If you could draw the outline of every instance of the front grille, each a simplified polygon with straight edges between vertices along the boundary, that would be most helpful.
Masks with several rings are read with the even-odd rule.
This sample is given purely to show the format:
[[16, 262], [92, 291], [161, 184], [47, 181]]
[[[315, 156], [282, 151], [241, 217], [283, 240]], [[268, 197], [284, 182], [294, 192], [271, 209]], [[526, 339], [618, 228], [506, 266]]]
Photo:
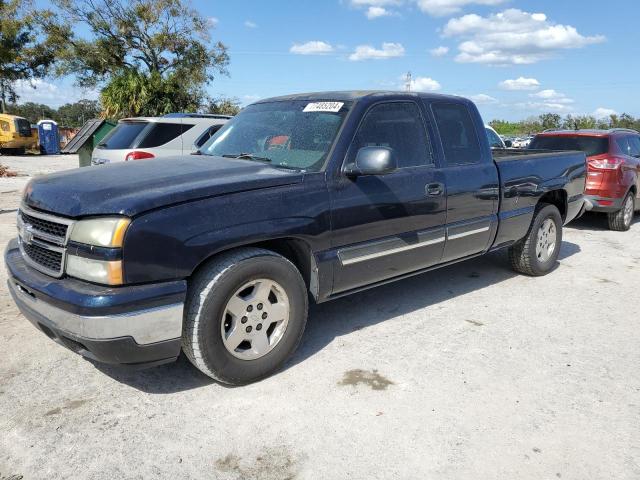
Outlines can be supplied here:
[[30, 266], [50, 276], [61, 277], [64, 271], [67, 238], [73, 221], [68, 219], [33, 210], [23, 204], [18, 214], [18, 221], [19, 243], [23, 257]]
[[22, 247], [25, 253], [31, 261], [44, 268], [52, 273], [54, 272], [59, 273], [62, 269], [63, 252], [50, 250], [44, 247], [34, 243], [28, 243], [22, 242]]
[[67, 235], [68, 225], [58, 223], [29, 215], [21, 211], [20, 214], [24, 223], [30, 225], [35, 231], [44, 233], [51, 236], [60, 238], [62, 244]]

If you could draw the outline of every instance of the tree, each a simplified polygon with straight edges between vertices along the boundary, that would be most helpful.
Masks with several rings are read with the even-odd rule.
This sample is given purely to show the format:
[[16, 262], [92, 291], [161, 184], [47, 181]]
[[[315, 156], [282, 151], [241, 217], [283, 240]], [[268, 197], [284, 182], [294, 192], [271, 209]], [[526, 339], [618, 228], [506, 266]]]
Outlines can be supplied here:
[[549, 129], [559, 129], [561, 126], [562, 117], [558, 114], [552, 113], [547, 113], [540, 115], [539, 120], [541, 124], [541, 128], [544, 130]]
[[46, 104], [39, 104], [32, 102], [28, 102], [19, 105], [17, 104], [10, 104], [7, 109], [8, 113], [23, 117], [30, 121], [33, 125], [34, 124], [43, 119], [52, 119], [57, 121], [57, 112]]
[[28, 82], [33, 79], [45, 77], [55, 61], [61, 38], [59, 31], [47, 29], [44, 25], [51, 25], [52, 13], [47, 11], [35, 13], [29, 0], [0, 0], [0, 111], [5, 112], [7, 101], [16, 102], [18, 96], [15, 88], [18, 81]]
[[209, 32], [211, 25], [203, 16], [185, 4], [185, 0], [53, 0], [61, 12], [62, 20], [57, 26], [84, 24], [91, 34], [88, 39], [71, 36], [63, 53], [58, 74], [75, 74], [78, 84], [83, 87], [104, 86], [101, 100], [107, 114], [117, 116], [136, 114], [150, 115], [201, 107], [205, 102], [204, 86], [211, 83], [218, 74], [227, 74], [228, 56], [226, 46], [220, 42], [211, 42]]
[[205, 113], [217, 114], [226, 115], [236, 115], [240, 112], [241, 108], [239, 103], [236, 99], [224, 97], [215, 98], [209, 99], [208, 105], [204, 108]]
[[87, 120], [100, 117], [101, 113], [101, 108], [99, 102], [94, 100], [88, 100], [84, 99], [74, 103], [68, 103], [59, 107], [56, 113], [56, 120], [62, 125], [72, 127], [78, 127], [83, 125]]
[[129, 69], [113, 77], [102, 91], [100, 97], [104, 116], [114, 118], [138, 116], [160, 116], [171, 112], [192, 111], [198, 110], [205, 98], [205, 94], [199, 86], [184, 82], [182, 78], [175, 73], [163, 78], [158, 72], [153, 72], [148, 75], [135, 70]]

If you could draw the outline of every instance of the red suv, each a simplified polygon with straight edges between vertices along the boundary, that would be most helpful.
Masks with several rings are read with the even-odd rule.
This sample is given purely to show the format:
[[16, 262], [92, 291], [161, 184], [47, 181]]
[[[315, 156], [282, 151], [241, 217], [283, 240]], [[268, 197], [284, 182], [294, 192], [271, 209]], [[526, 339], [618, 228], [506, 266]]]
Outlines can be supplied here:
[[640, 208], [639, 194], [640, 190], [640, 133], [634, 130], [617, 128], [608, 130], [562, 130], [546, 131], [536, 136], [530, 144], [529, 149], [560, 150], [579, 150], [587, 153], [588, 173], [585, 191], [585, 197], [587, 210], [607, 213], [610, 230], [623, 231], [629, 230], [636, 208]]

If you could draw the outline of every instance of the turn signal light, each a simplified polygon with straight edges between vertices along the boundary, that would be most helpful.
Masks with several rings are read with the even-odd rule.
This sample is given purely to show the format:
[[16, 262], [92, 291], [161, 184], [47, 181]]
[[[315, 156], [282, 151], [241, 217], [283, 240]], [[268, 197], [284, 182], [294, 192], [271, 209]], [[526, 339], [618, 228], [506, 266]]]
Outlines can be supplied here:
[[154, 155], [148, 152], [138, 151], [135, 151], [128, 153], [125, 158], [125, 161], [130, 161], [146, 159], [154, 158]]

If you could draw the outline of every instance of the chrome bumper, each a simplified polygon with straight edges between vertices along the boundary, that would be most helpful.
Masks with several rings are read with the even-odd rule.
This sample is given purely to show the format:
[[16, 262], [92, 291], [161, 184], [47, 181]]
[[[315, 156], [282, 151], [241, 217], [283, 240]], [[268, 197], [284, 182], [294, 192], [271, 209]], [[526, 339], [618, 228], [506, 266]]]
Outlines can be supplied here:
[[10, 279], [8, 283], [10, 292], [20, 310], [35, 312], [39, 318], [36, 320], [27, 315], [30, 321], [37, 321], [45, 323], [47, 327], [67, 333], [75, 337], [93, 340], [105, 340], [124, 337], [132, 337], [138, 345], [146, 345], [180, 338], [182, 334], [182, 324], [184, 304], [180, 303], [154, 308], [129, 312], [124, 314], [97, 316], [87, 316], [71, 313], [41, 300]]

